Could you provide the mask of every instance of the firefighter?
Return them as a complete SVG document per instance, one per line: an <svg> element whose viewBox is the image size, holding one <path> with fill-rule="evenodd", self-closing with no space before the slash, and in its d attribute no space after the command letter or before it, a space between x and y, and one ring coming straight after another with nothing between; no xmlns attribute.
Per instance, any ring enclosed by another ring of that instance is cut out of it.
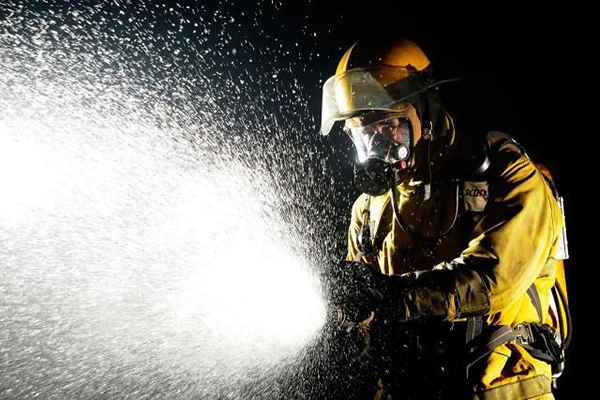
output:
<svg viewBox="0 0 600 400"><path fill-rule="evenodd" d="M348 251L344 268L375 269L383 278L378 305L357 298L353 311L368 303L369 307L346 317L372 333L371 348L383 360L368 395L379 399L430 398L515 399L552 399L552 381L563 350L557 334L557 317L551 293L563 254L561 235L563 218L553 185L528 157L522 147L508 135L498 132L462 135L441 103L438 88L452 80L435 80L429 58L416 44L404 39L385 42L355 44L344 53L334 74L323 86L321 134L328 135L338 120L356 148L354 183L362 193L353 204L348 236Z"/></svg>

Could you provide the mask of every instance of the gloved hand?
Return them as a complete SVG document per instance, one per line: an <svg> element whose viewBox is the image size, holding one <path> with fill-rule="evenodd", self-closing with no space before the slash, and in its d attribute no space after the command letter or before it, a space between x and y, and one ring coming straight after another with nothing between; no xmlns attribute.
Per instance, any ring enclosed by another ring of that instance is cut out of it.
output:
<svg viewBox="0 0 600 400"><path fill-rule="evenodd" d="M384 296L379 306L378 313L378 320L385 324L390 324L407 321L415 318L412 311L414 302L414 286L420 272L411 272L400 275L387 276L385 280L385 285Z"/></svg>
<svg viewBox="0 0 600 400"><path fill-rule="evenodd" d="M329 300L334 310L334 318L338 325L343 325L350 328L355 327L361 322L373 317L372 313L375 312L375 319L381 322L390 324L417 319L423 316L423 310L427 311L433 305L445 311L444 298L439 296L438 288L442 282L430 271L417 271L399 275L386 276L382 274L372 266L361 262L352 262L343 260L333 267L329 275Z"/></svg>
<svg viewBox="0 0 600 400"><path fill-rule="evenodd" d="M343 260L333 268L329 277L329 290L330 300L336 310L338 321L356 323L368 319L371 313L379 308L385 296L386 288L386 277L378 271L372 266L361 262L351 262Z"/></svg>

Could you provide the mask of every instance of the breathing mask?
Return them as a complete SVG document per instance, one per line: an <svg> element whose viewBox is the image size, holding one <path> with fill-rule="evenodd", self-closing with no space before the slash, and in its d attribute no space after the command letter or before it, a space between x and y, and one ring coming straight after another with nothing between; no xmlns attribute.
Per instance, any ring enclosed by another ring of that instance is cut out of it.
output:
<svg viewBox="0 0 600 400"><path fill-rule="evenodd" d="M355 146L357 158L356 158L354 179L356 187L364 193L372 195L380 195L390 188L394 181L394 173L408 168L412 152L414 137L412 124L408 118L399 114L388 115L366 124L363 123L364 119L358 118L353 118L346 121L345 130L351 138Z"/></svg>

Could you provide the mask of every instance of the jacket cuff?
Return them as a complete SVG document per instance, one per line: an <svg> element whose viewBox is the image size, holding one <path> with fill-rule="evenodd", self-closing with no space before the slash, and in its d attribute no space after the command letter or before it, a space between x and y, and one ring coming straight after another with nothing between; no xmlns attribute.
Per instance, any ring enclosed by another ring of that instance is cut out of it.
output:
<svg viewBox="0 0 600 400"><path fill-rule="evenodd" d="M479 273L463 266L450 263L444 263L434 269L427 271L420 271L403 275L392 281L392 290L390 294L397 302L396 309L399 313L401 319L412 320L424 317L439 317L451 321L459 318L486 314L490 308L490 301L489 290Z"/></svg>

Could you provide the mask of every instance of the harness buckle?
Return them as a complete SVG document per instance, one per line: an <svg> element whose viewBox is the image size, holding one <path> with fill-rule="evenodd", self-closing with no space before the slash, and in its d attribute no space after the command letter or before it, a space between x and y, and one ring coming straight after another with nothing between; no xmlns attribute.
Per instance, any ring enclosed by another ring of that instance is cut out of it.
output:
<svg viewBox="0 0 600 400"><path fill-rule="evenodd" d="M513 328L515 335L515 341L522 345L530 346L534 344L535 340L533 332L530 325L531 324L523 323L515 326Z"/></svg>

